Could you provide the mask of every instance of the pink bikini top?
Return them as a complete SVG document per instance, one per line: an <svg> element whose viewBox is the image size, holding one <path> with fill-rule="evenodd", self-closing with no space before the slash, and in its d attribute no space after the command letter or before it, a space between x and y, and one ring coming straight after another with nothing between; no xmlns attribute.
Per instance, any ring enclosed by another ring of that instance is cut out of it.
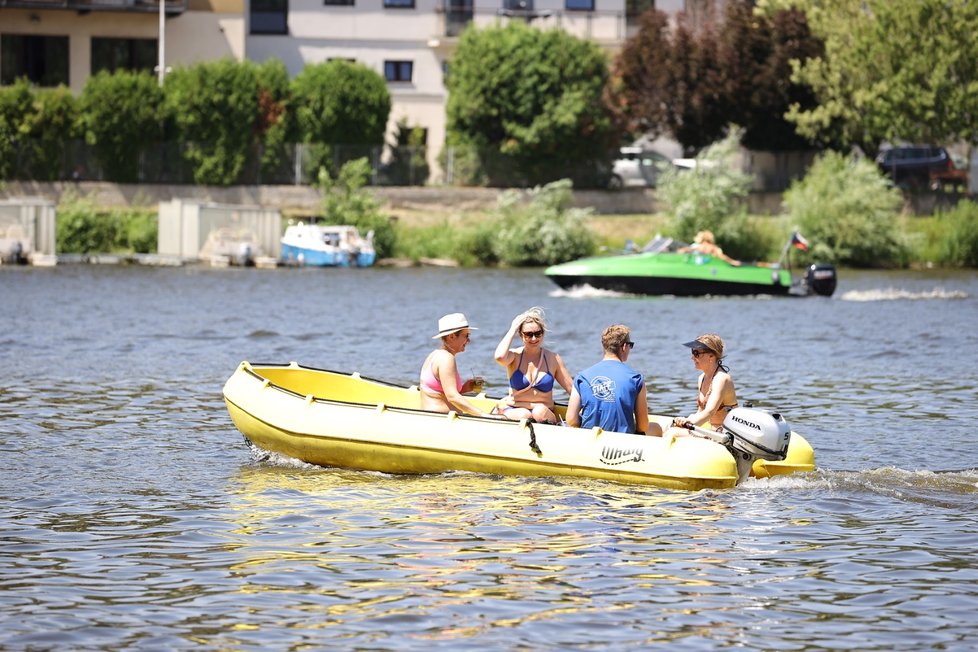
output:
<svg viewBox="0 0 978 652"><path fill-rule="evenodd" d="M444 394L444 389L438 378L434 375L431 369L431 363L426 364L423 368L420 375L420 384L424 386L433 392L440 394ZM461 391L463 383L460 377L456 376L457 386L458 390Z"/></svg>

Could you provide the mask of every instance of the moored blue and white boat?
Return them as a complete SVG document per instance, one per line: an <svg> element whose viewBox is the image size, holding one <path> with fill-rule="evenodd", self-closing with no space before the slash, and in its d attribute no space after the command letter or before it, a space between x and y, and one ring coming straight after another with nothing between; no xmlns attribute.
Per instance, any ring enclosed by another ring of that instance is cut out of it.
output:
<svg viewBox="0 0 978 652"><path fill-rule="evenodd" d="M366 267L374 265L376 255L373 243L373 231L369 232L366 237L362 237L356 227L348 225L321 225L300 223L288 225L281 241L281 256L284 264L307 266Z"/></svg>

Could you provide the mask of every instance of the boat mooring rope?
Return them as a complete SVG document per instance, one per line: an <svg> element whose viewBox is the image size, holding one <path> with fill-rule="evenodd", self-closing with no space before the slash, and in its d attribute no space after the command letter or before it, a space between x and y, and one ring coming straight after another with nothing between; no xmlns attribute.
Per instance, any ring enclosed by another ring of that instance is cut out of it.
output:
<svg viewBox="0 0 978 652"><path fill-rule="evenodd" d="M542 451L539 447L537 443L534 429L532 421L527 421L526 424L529 430L530 434L529 446L538 456L542 456Z"/></svg>

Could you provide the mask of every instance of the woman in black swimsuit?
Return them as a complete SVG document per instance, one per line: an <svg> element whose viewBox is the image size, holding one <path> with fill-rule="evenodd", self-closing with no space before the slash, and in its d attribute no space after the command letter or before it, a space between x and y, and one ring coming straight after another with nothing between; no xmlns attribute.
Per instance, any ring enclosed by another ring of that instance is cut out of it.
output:
<svg viewBox="0 0 978 652"><path fill-rule="evenodd" d="M698 383L697 411L685 418L676 418L673 424L682 427L692 425L699 426L708 423L715 429L721 425L728 411L737 406L737 399L734 384L728 369L722 362L724 344L719 335L711 333L702 335L690 342L683 344L691 349L691 355L695 368L701 372Z"/></svg>

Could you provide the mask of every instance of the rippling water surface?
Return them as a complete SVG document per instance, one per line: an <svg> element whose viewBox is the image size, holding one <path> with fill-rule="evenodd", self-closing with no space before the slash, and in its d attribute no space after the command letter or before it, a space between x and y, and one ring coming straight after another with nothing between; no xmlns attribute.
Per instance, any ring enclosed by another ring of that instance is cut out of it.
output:
<svg viewBox="0 0 978 652"><path fill-rule="evenodd" d="M581 649L634 649L666 641L681 649L972 649L978 646L978 509L978 354L978 276L972 273L843 273L833 299L641 298L556 289L536 270L277 270L66 266L53 269L0 269L0 342L4 374L0 397L0 643L3 649ZM553 322L547 340L575 372L599 359L601 328L615 321L631 325L637 346L630 361L647 375L653 411L670 414L691 412L696 376L682 342L713 329L724 336L741 400L780 410L816 449L818 470L812 474L753 481L729 491L680 492L586 480L495 477L465 473L404 477L320 468L250 450L228 420L220 387L241 360L299 363L413 383L440 314L462 309L479 328L459 362L463 373L485 374L498 394L506 380L491 354L516 312L542 304Z"/></svg>

